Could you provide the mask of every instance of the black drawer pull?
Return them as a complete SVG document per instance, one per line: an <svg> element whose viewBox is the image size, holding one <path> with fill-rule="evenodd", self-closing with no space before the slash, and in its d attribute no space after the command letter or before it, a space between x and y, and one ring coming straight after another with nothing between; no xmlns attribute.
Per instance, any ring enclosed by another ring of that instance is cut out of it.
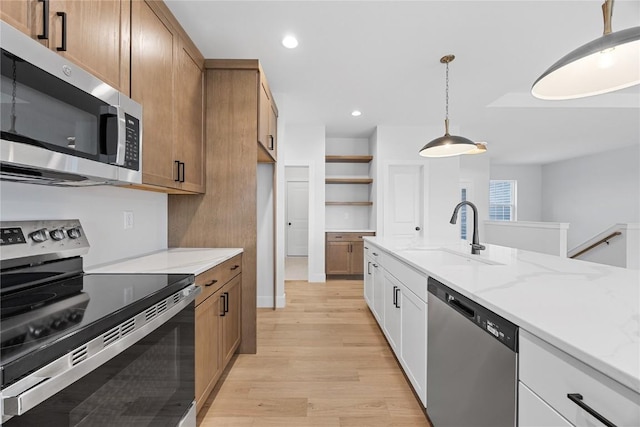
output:
<svg viewBox="0 0 640 427"><path fill-rule="evenodd" d="M227 311L226 312L227 303L226 299L228 294L226 292L221 295L223 306L222 312L219 316L224 317L226 315Z"/></svg>
<svg viewBox="0 0 640 427"><path fill-rule="evenodd" d="M185 164L184 162L180 162L181 167L182 171L180 179L180 183L185 182Z"/></svg>
<svg viewBox="0 0 640 427"><path fill-rule="evenodd" d="M583 396L578 393L571 393L566 395L570 400L583 409L603 424L608 427L616 427L616 425L611 422L604 417L596 411L583 402Z"/></svg>
<svg viewBox="0 0 640 427"><path fill-rule="evenodd" d="M373 255L377 257L378 255L378 254L374 252L373 254L372 252Z"/></svg>
<svg viewBox="0 0 640 427"><path fill-rule="evenodd" d="M43 21L43 33L38 35L38 39L44 40L48 40L49 38L49 0L38 0L38 1L43 3L43 13L42 17Z"/></svg>
<svg viewBox="0 0 640 427"><path fill-rule="evenodd" d="M274 136L272 135L268 135L269 141L269 150L274 150Z"/></svg>
<svg viewBox="0 0 640 427"><path fill-rule="evenodd" d="M219 281L215 279L205 284L205 287L208 287L213 285Z"/></svg>
<svg viewBox="0 0 640 427"><path fill-rule="evenodd" d="M239 265L235 265L229 269L232 271L236 270L240 267Z"/></svg>
<svg viewBox="0 0 640 427"><path fill-rule="evenodd" d="M394 304L396 308L400 308L398 294L400 292L400 288L396 286L394 286L394 298L395 302Z"/></svg>
<svg viewBox="0 0 640 427"><path fill-rule="evenodd" d="M67 16L66 12L57 12L56 14L62 18L62 41L61 46L56 48L57 51L67 51Z"/></svg>
<svg viewBox="0 0 640 427"><path fill-rule="evenodd" d="M224 292L223 295L225 297L224 302L224 312L225 314L229 312L229 294L228 292Z"/></svg>

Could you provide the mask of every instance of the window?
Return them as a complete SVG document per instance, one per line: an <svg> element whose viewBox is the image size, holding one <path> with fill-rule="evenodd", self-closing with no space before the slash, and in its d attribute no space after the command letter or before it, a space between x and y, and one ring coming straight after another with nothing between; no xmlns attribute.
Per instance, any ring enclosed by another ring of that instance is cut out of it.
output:
<svg viewBox="0 0 640 427"><path fill-rule="evenodd" d="M490 191L489 219L493 221L516 221L516 180L490 180Z"/></svg>

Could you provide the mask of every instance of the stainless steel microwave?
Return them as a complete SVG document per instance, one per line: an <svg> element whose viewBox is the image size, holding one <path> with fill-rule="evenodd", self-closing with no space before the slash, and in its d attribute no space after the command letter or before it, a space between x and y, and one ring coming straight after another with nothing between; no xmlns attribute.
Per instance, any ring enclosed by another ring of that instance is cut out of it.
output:
<svg viewBox="0 0 640 427"><path fill-rule="evenodd" d="M1 72L0 87L0 180L67 186L111 184L141 183L142 127L142 106L120 92L8 24L0 21Z"/></svg>

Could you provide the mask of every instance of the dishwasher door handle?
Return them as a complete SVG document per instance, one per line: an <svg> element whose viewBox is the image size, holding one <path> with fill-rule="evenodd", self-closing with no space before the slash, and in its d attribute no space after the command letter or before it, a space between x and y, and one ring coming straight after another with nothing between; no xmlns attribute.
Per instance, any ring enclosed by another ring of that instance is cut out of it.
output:
<svg viewBox="0 0 640 427"><path fill-rule="evenodd" d="M462 303L461 301L450 295L447 295L447 301L450 306L465 316L472 319L475 318L475 310Z"/></svg>

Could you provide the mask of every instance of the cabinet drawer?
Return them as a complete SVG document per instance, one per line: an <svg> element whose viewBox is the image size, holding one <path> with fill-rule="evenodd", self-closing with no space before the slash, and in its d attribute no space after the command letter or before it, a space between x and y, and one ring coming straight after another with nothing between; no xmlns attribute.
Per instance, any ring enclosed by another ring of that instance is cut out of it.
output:
<svg viewBox="0 0 640 427"><path fill-rule="evenodd" d="M518 382L518 427L572 427L572 425L567 421L556 411L540 398L521 382Z"/></svg>
<svg viewBox="0 0 640 427"><path fill-rule="evenodd" d="M519 379L523 383L570 422L577 426L587 426L602 425L599 421L568 398L568 394L581 394L585 404L617 426L640 426L640 395L565 353L520 328L519 343Z"/></svg>
<svg viewBox="0 0 640 427"><path fill-rule="evenodd" d="M384 256L382 250L375 246L365 241L364 248L364 255L369 258L374 262L378 264L382 264Z"/></svg>
<svg viewBox="0 0 640 427"><path fill-rule="evenodd" d="M195 284L202 287L202 292L196 299L196 305L199 304L219 289L233 277L241 273L242 269L242 255L240 254L196 276Z"/></svg>
<svg viewBox="0 0 640 427"><path fill-rule="evenodd" d="M428 280L426 274L419 272L412 267L404 263L392 256L386 256L384 260L384 267L388 272L394 276L421 299L422 301L427 302L427 282Z"/></svg>
<svg viewBox="0 0 640 427"><path fill-rule="evenodd" d="M370 232L362 233L353 233L349 232L345 233L337 233L331 232L326 234L327 241L361 241L364 236L372 236L375 234Z"/></svg>

